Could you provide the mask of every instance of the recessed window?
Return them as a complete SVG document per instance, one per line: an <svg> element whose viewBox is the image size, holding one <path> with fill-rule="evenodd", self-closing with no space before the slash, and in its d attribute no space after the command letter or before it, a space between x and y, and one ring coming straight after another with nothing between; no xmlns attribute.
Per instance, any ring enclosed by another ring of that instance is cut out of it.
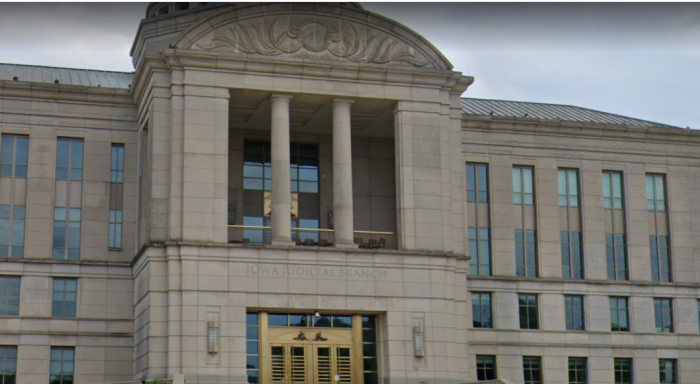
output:
<svg viewBox="0 0 700 384"><path fill-rule="evenodd" d="M628 302L628 298L624 297L610 297L611 330L621 332L630 332L629 319Z"/></svg>
<svg viewBox="0 0 700 384"><path fill-rule="evenodd" d="M647 200L648 210L653 211L666 212L665 189L665 177L661 174L646 174Z"/></svg>
<svg viewBox="0 0 700 384"><path fill-rule="evenodd" d="M622 176L622 172L606 171L603 174L603 189L604 209L616 209L620 210L624 209L624 202L623 191Z"/></svg>
<svg viewBox="0 0 700 384"><path fill-rule="evenodd" d="M488 165L486 164L467 163L467 201L472 202L489 203L489 198L488 169Z"/></svg>
<svg viewBox="0 0 700 384"><path fill-rule="evenodd" d="M108 244L109 248L118 249L122 248L122 210L110 210L109 227L109 231Z"/></svg>
<svg viewBox="0 0 700 384"><path fill-rule="evenodd" d="M74 380L74 360L75 350L71 347L52 347L50 355L50 384L73 384Z"/></svg>
<svg viewBox="0 0 700 384"><path fill-rule="evenodd" d="M2 144L0 148L0 177L17 178L27 178L28 156L28 149L29 137L18 135L4 134L1 136L2 140Z"/></svg>
<svg viewBox="0 0 700 384"><path fill-rule="evenodd" d="M256 313L246 313L246 348L247 362L252 360L252 361L257 362L259 358L259 315ZM259 384L259 368L256 362L253 369L250 364L247 363L247 375L249 384Z"/></svg>
<svg viewBox="0 0 700 384"><path fill-rule="evenodd" d="M57 145L56 172L56 180L69 180L78 181L82 180L83 174L83 148L84 144L82 139L77 139L59 138Z"/></svg>
<svg viewBox="0 0 700 384"><path fill-rule="evenodd" d="M77 299L77 279L69 278L54 278L53 289L52 312L52 317L59 317L72 318L76 317Z"/></svg>
<svg viewBox="0 0 700 384"><path fill-rule="evenodd" d="M489 356L477 355L476 360L477 380L480 381L497 380L496 356Z"/></svg>
<svg viewBox="0 0 700 384"><path fill-rule="evenodd" d="M523 370L524 384L542 384L543 380L542 377L541 362L541 358L539 357L523 356Z"/></svg>
<svg viewBox="0 0 700 384"><path fill-rule="evenodd" d="M654 298L654 305L655 316L656 332L658 333L674 333L672 299L668 298Z"/></svg>
<svg viewBox="0 0 700 384"><path fill-rule="evenodd" d="M0 258L23 258L24 254L25 216L26 207L18 205L0 205Z"/></svg>
<svg viewBox="0 0 700 384"><path fill-rule="evenodd" d="M473 328L493 328L492 303L492 293L474 292L472 294L472 306Z"/></svg>
<svg viewBox="0 0 700 384"><path fill-rule="evenodd" d="M468 227L468 242L471 259L470 260L470 274L474 275L491 276L491 253L490 230L489 228L484 228Z"/></svg>
<svg viewBox="0 0 700 384"><path fill-rule="evenodd" d="M378 384L377 342L376 327L376 316L362 316L362 332L363 354L363 366L364 384Z"/></svg>
<svg viewBox="0 0 700 384"><path fill-rule="evenodd" d="M560 231L561 239L562 274L565 279L584 279L584 266L582 252L581 232L572 232Z"/></svg>
<svg viewBox="0 0 700 384"><path fill-rule="evenodd" d="M19 316L20 296L20 277L16 277L0 276L0 316Z"/></svg>
<svg viewBox="0 0 700 384"><path fill-rule="evenodd" d="M620 234L606 233L606 252L608 276L608 280L628 280L627 242L626 234Z"/></svg>
<svg viewBox="0 0 700 384"><path fill-rule="evenodd" d="M110 181L113 183L124 183L124 144L112 144L111 154Z"/></svg>
<svg viewBox="0 0 700 384"><path fill-rule="evenodd" d="M675 359L659 359L659 384L675 384L678 382L677 369L677 364Z"/></svg>
<svg viewBox="0 0 700 384"><path fill-rule="evenodd" d="M587 384L587 358L583 357L569 357L568 362L568 368L569 384Z"/></svg>
<svg viewBox="0 0 700 384"><path fill-rule="evenodd" d="M559 205L563 207L579 207L579 193L578 170L574 169L558 169L559 195Z"/></svg>
<svg viewBox="0 0 700 384"><path fill-rule="evenodd" d="M651 269L653 281L664 282L671 282L671 264L668 240L668 236L650 236Z"/></svg>
<svg viewBox="0 0 700 384"><path fill-rule="evenodd" d="M5 384L12 384L16 383L17 365L17 346L0 346L0 383Z"/></svg>
<svg viewBox="0 0 700 384"><path fill-rule="evenodd" d="M573 331L581 331L585 330L584 311L584 301L583 296L577 295L565 295L566 329Z"/></svg>
<svg viewBox="0 0 700 384"><path fill-rule="evenodd" d="M633 363L632 359L626 358L614 358L614 376L615 384L633 384Z"/></svg>
<svg viewBox="0 0 700 384"><path fill-rule="evenodd" d="M530 167L514 166L512 170L513 201L514 204L519 205L534 205L533 169Z"/></svg>
<svg viewBox="0 0 700 384"><path fill-rule="evenodd" d="M534 230L528 230L514 229L515 251L516 275L520 277L538 277L538 269L536 253L536 235Z"/></svg>
<svg viewBox="0 0 700 384"><path fill-rule="evenodd" d="M80 260L81 219L81 209L77 208L55 208L54 219L53 250L53 259Z"/></svg>
<svg viewBox="0 0 700 384"><path fill-rule="evenodd" d="M538 302L536 294L518 294L519 315L520 329L525 329L534 330L539 329L538 318Z"/></svg>

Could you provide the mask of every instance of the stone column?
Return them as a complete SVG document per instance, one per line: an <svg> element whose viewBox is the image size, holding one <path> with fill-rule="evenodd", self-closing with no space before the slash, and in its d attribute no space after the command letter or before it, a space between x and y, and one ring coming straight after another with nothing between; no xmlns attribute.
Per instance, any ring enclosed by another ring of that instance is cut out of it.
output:
<svg viewBox="0 0 700 384"><path fill-rule="evenodd" d="M272 245L285 246L290 246L294 244L291 239L291 209L290 156L290 138L289 105L292 95L274 94L271 97L271 155L272 177Z"/></svg>
<svg viewBox="0 0 700 384"><path fill-rule="evenodd" d="M335 247L342 248L354 248L358 246L354 242L352 170L351 135L351 106L354 100L346 99L334 99L333 104L333 197L334 207Z"/></svg>

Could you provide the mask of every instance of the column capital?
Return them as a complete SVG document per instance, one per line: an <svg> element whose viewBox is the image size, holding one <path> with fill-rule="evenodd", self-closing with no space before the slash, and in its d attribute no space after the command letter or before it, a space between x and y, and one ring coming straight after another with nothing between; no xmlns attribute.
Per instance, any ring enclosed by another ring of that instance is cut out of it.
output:
<svg viewBox="0 0 700 384"><path fill-rule="evenodd" d="M346 98L334 98L332 102L334 104L332 105L339 104L352 104L354 103L354 99Z"/></svg>
<svg viewBox="0 0 700 384"><path fill-rule="evenodd" d="M293 95L289 94L284 94L274 93L270 95L270 99L286 99L290 100L293 99Z"/></svg>

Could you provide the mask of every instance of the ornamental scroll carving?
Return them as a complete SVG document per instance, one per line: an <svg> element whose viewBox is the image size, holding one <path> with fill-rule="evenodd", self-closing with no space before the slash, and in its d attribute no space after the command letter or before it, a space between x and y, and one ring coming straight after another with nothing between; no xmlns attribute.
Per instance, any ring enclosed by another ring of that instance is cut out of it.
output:
<svg viewBox="0 0 700 384"><path fill-rule="evenodd" d="M239 21L216 29L195 42L192 46L198 49L246 53L270 56L283 56L319 60L348 60L353 62L421 67L435 67L432 63L420 52L405 42L387 33L362 24L329 17L305 15L285 15L262 17Z"/></svg>

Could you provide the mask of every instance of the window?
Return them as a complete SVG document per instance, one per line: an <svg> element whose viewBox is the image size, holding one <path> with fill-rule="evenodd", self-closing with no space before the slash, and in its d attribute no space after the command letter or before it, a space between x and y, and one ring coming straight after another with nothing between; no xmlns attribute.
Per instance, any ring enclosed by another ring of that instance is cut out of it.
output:
<svg viewBox="0 0 700 384"><path fill-rule="evenodd" d="M633 384L633 365L632 359L624 358L614 358L614 372L615 384Z"/></svg>
<svg viewBox="0 0 700 384"><path fill-rule="evenodd" d="M490 228L480 228L470 227L468 228L470 260L470 275L476 275L491 276L491 258L490 235Z"/></svg>
<svg viewBox="0 0 700 384"><path fill-rule="evenodd" d="M610 297L611 325L611 330L613 331L630 332L628 313L628 299L625 297Z"/></svg>
<svg viewBox="0 0 700 384"><path fill-rule="evenodd" d="M579 331L585 330L584 309L584 301L583 296L571 295L565 295L566 326L566 330Z"/></svg>
<svg viewBox="0 0 700 384"><path fill-rule="evenodd" d="M569 357L568 362L568 368L569 384L587 384L587 358L583 357Z"/></svg>
<svg viewBox="0 0 700 384"><path fill-rule="evenodd" d="M608 280L628 280L627 253L626 235L622 234L616 234L606 233L606 254L607 258Z"/></svg>
<svg viewBox="0 0 700 384"><path fill-rule="evenodd" d="M470 258L470 274L489 276L492 274L491 265L491 254L489 204L488 164L467 163L467 199L469 207L467 212L468 216L468 241Z"/></svg>
<svg viewBox="0 0 700 384"><path fill-rule="evenodd" d="M678 382L677 380L676 359L659 359L659 384L674 384Z"/></svg>
<svg viewBox="0 0 700 384"><path fill-rule="evenodd" d="M82 180L83 164L83 139L77 139L59 138L57 145L56 174L56 179L61 180L69 180L78 181Z"/></svg>
<svg viewBox="0 0 700 384"><path fill-rule="evenodd" d="M541 357L531 357L523 356L523 368L524 384L542 384L541 365Z"/></svg>
<svg viewBox="0 0 700 384"><path fill-rule="evenodd" d="M668 236L650 236L651 267L653 281L667 282L671 282L671 269L668 242Z"/></svg>
<svg viewBox="0 0 700 384"><path fill-rule="evenodd" d="M67 278L54 278L53 291L52 316L55 317L65 317L67 318L76 317L77 297L77 279Z"/></svg>
<svg viewBox="0 0 700 384"><path fill-rule="evenodd" d="M481 164L467 163L467 202L473 202L488 203L489 199L488 170L488 164Z"/></svg>
<svg viewBox="0 0 700 384"><path fill-rule="evenodd" d="M516 269L516 275L520 277L538 277L538 269L536 255L536 236L534 230L528 230L514 229L515 247Z"/></svg>
<svg viewBox="0 0 700 384"><path fill-rule="evenodd" d="M364 384L378 384L377 346L376 327L376 316L362 316L362 331L363 353L363 364Z"/></svg>
<svg viewBox="0 0 700 384"><path fill-rule="evenodd" d="M616 209L621 210L624 206L623 196L622 173L618 172L605 171L603 174L603 188L604 208L609 209Z"/></svg>
<svg viewBox="0 0 700 384"><path fill-rule="evenodd" d="M320 225L319 180L319 157L318 144L303 144L291 143L290 148L290 181L292 210L291 214L292 228L318 229ZM243 226L269 227L271 223L271 191L272 187L271 172L271 148L269 142L255 141L244 141L243 185ZM270 229L264 228L245 228L243 232L243 238L253 243L269 243L272 237ZM292 240L299 239L302 243L307 239L319 242L319 232L294 230L291 234Z"/></svg>
<svg viewBox="0 0 700 384"><path fill-rule="evenodd" d="M24 136L7 134L2 134L2 145L0 148L0 177L17 178L27 178L28 154L28 144L29 140L28 136Z"/></svg>
<svg viewBox="0 0 700 384"><path fill-rule="evenodd" d="M480 381L497 380L496 357L494 356L489 356L477 355L476 360L477 380Z"/></svg>
<svg viewBox="0 0 700 384"><path fill-rule="evenodd" d="M491 293L472 292L472 304L473 326L475 328L493 328L492 313L492 308Z"/></svg>
<svg viewBox="0 0 700 384"><path fill-rule="evenodd" d="M519 313L520 329L539 329L538 324L538 311L537 294L519 294L518 297Z"/></svg>
<svg viewBox="0 0 700 384"><path fill-rule="evenodd" d="M561 236L562 273L565 279L584 279L584 269L582 253L581 232L572 232L562 231Z"/></svg>
<svg viewBox="0 0 700 384"><path fill-rule="evenodd" d="M79 260L80 256L81 220L81 209L77 208L55 208L54 219L53 250L53 259Z"/></svg>
<svg viewBox="0 0 700 384"><path fill-rule="evenodd" d="M24 254L25 209L25 206L15 205L0 205L0 258L22 258Z"/></svg>
<svg viewBox="0 0 700 384"><path fill-rule="evenodd" d="M246 313L246 339L247 371L248 383L253 384L259 383L259 368L258 364L259 358L259 315L256 313Z"/></svg>
<svg viewBox="0 0 700 384"><path fill-rule="evenodd" d="M124 179L124 144L112 144L111 155L111 162L110 181L113 183L123 183Z"/></svg>
<svg viewBox="0 0 700 384"><path fill-rule="evenodd" d="M654 298L654 305L655 316L656 332L659 333L674 333L673 320L672 299L668 298Z"/></svg>
<svg viewBox="0 0 700 384"><path fill-rule="evenodd" d="M665 184L664 175L660 174L647 174L646 176L647 198L648 210L653 211L666 212L665 193Z"/></svg>
<svg viewBox="0 0 700 384"><path fill-rule="evenodd" d="M121 248L122 238L122 210L110 210L109 227L109 232L108 247L110 248L117 249Z"/></svg>
<svg viewBox="0 0 700 384"><path fill-rule="evenodd" d="M73 384L74 368L74 348L70 347L51 347L50 364L50 384Z"/></svg>
<svg viewBox="0 0 700 384"><path fill-rule="evenodd" d="M575 169L558 169L559 191L559 205L563 207L579 207L579 194L578 171Z"/></svg>
<svg viewBox="0 0 700 384"><path fill-rule="evenodd" d="M534 205L533 171L532 167L526 167L514 166L512 172L513 198L513 203L519 205Z"/></svg>
<svg viewBox="0 0 700 384"><path fill-rule="evenodd" d="M19 316L20 291L20 277L4 277L0 276L0 316Z"/></svg>
<svg viewBox="0 0 700 384"><path fill-rule="evenodd" d="M16 384L17 360L17 346L0 346L0 384Z"/></svg>

